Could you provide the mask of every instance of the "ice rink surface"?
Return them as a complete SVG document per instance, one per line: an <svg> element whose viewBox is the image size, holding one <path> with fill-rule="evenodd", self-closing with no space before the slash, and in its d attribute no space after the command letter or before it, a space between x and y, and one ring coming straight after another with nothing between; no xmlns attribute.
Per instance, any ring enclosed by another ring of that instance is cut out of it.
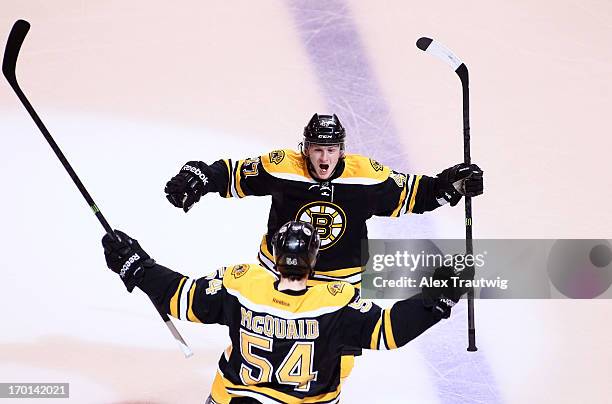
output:
<svg viewBox="0 0 612 404"><path fill-rule="evenodd" d="M252 157L280 148L296 148L303 126L314 112L336 112L348 130L348 151L366 154L399 171L432 175L462 159L460 80L446 65L415 49L416 38L429 35L453 49L469 66L471 90L472 157L485 171L486 195L474 201L474 237L483 238L611 238L612 218L607 201L612 199L609 168L612 92L612 4L605 1L467 1L435 6L417 2L315 1L208 2L114 1L103 2L64 0L55 2L4 0L0 9L0 35L5 39L15 19L24 18L33 24L19 59L17 76L28 97L111 224L133 235L157 261L190 276L201 276L223 265L254 261L270 203L268 198L223 199L210 194L186 215L166 202L162 186L186 161ZM128 294L119 280L105 268L100 241L102 229L7 83L0 82L1 253L0 382L70 382L71 403L199 403L208 393L218 357L228 342L225 328L175 322L197 355L185 361L146 297L138 292ZM449 319L398 351L364 353L342 391L343 403L457 403L608 402L611 384L612 329L607 323L612 305L609 300L476 301L478 353L466 353L466 306L461 302ZM370 221L370 237L463 237L463 209L444 207L427 215Z"/></svg>

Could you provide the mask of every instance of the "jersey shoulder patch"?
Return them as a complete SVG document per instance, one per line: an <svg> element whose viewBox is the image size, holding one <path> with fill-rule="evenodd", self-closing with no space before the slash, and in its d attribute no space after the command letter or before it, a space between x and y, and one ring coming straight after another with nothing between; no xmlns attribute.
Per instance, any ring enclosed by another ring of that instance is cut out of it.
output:
<svg viewBox="0 0 612 404"><path fill-rule="evenodd" d="M310 182L314 182L309 173L304 159L301 153L290 149L285 149L281 150L275 150L265 155L261 156L261 164L267 173L277 178L289 180Z"/></svg>
<svg viewBox="0 0 612 404"><path fill-rule="evenodd" d="M342 292L346 284L347 283L341 282L331 282L327 284L327 288L329 292L330 293L331 293L333 297Z"/></svg>
<svg viewBox="0 0 612 404"><path fill-rule="evenodd" d="M249 269L249 265L247 264L240 264L232 267L231 270L230 274L236 279L240 278L241 277L246 274Z"/></svg>
<svg viewBox="0 0 612 404"><path fill-rule="evenodd" d="M381 183L387 180L391 172L390 168L381 164L375 160L356 154L347 154L345 158L345 167L342 175L334 182L350 184L373 185Z"/></svg>
<svg viewBox="0 0 612 404"><path fill-rule="evenodd" d="M277 165L281 164L284 159L285 159L286 153L284 150L274 150L268 154L269 163Z"/></svg>
<svg viewBox="0 0 612 404"><path fill-rule="evenodd" d="M313 296L313 298L315 295L318 302L321 306L332 306L343 307L351 302L355 295L355 290L354 286L346 282L340 281L336 281L325 284L321 284L311 287L309 291Z"/></svg>

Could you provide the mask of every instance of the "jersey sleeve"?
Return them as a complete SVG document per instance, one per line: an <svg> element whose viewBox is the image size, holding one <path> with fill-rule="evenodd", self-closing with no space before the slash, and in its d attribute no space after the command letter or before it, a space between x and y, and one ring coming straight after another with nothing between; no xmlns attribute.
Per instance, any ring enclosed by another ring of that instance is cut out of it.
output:
<svg viewBox="0 0 612 404"><path fill-rule="evenodd" d="M142 290L164 311L177 319L202 323L213 323L224 324L223 300L226 294L223 282L224 267L204 277L197 279L193 279L157 264L153 267L146 269L144 277L138 286Z"/></svg>
<svg viewBox="0 0 612 404"><path fill-rule="evenodd" d="M425 307L420 294L407 299L397 302L390 308L384 309L369 301L361 300L357 295L353 301L343 309L341 321L342 339L343 344L350 346L358 346L366 349L381 350L395 349L404 345L421 334L439 321L441 317L437 311L433 311Z"/></svg>
<svg viewBox="0 0 612 404"><path fill-rule="evenodd" d="M391 170L389 177L382 183L376 186L373 192L374 208L373 215L379 216L398 217L405 214L412 213L422 213L433 210L441 206L446 201L439 201L436 197L436 183L437 179L423 175L402 174Z"/></svg>
<svg viewBox="0 0 612 404"><path fill-rule="evenodd" d="M263 156L238 160L225 159L219 160L210 165L211 174L213 186L213 191L217 192L222 196L228 198L233 197L238 198L242 198L249 195L256 196L271 195L275 183L274 178L267 173L262 163L262 159L269 158L268 154Z"/></svg>

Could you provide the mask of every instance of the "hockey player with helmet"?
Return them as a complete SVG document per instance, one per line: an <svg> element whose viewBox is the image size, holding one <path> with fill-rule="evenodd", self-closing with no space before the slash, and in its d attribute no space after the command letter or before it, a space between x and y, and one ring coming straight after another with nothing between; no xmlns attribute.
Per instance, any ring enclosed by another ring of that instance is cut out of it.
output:
<svg viewBox="0 0 612 404"><path fill-rule="evenodd" d="M392 349L401 347L450 314L451 308L465 291L453 287L424 289L422 294L397 302L389 310L361 300L356 289L346 282L333 282L307 287L307 280L316 264L320 242L317 230L308 223L293 221L281 226L272 241L278 279L270 272L257 264L239 265L223 268L203 278L191 279L158 264L146 253L136 240L121 232L119 241L107 235L102 239L107 266L119 275L130 292L137 287L149 295L165 312L179 319L203 323L216 323L228 326L232 344L221 356L217 373L207 403L337 403L340 395L340 354L343 346L357 346L369 349ZM439 280L458 275L450 268L439 268L433 276Z"/></svg>
<svg viewBox="0 0 612 404"><path fill-rule="evenodd" d="M261 156L244 160L219 160L210 165L200 161L190 161L183 166L178 174L167 183L165 190L169 202L187 212L205 193L216 192L225 197L236 197L272 195L272 202L268 222L268 230L261 243L258 257L261 264L272 272L274 264L271 252L271 236L288 220L308 221L316 228L321 240L320 256L310 283L343 280L359 287L362 269L368 259L361 252L361 240L367 239L366 220L373 216L397 217L409 213L422 213L433 210L447 203L455 207L462 195L477 196L483 192L483 173L477 165L458 164L443 171L435 177L399 173L365 156L345 153L345 130L337 116L315 114L304 129L304 137L300 152L289 150L276 150Z"/></svg>

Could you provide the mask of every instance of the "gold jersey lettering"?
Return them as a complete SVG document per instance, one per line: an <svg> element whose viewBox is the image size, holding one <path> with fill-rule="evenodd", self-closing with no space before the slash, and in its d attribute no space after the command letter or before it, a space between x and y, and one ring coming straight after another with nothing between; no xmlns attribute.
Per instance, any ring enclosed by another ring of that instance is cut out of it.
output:
<svg viewBox="0 0 612 404"><path fill-rule="evenodd" d="M241 327L256 334L264 336L268 338L285 339L315 339L319 337L319 320L315 319L289 319L279 318L268 314L264 316L253 315L252 311L241 306Z"/></svg>
<svg viewBox="0 0 612 404"><path fill-rule="evenodd" d="M243 307L241 307L241 326L249 330L251 330L252 312L248 310Z"/></svg>

